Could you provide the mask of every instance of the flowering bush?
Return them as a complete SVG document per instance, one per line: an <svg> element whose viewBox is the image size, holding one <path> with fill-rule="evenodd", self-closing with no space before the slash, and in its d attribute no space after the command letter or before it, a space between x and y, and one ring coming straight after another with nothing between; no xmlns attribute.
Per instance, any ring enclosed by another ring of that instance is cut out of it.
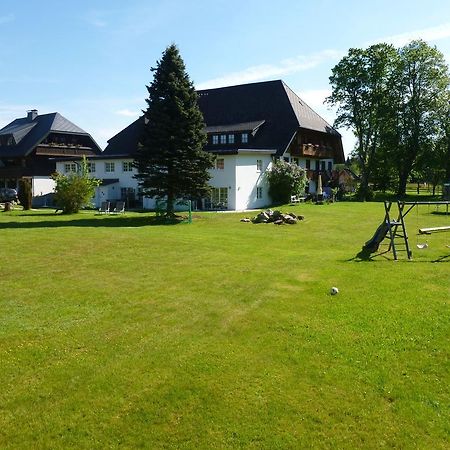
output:
<svg viewBox="0 0 450 450"><path fill-rule="evenodd" d="M282 160L277 160L272 166L271 170L267 172L267 177L269 185L269 193L274 203L288 203L292 195L298 195L303 193L305 189L307 181L305 170L293 163L289 163Z"/></svg>

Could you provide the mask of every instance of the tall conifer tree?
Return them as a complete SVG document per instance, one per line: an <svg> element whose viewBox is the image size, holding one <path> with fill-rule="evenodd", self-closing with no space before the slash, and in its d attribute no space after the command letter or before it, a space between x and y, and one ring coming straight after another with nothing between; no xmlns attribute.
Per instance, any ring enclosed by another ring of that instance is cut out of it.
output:
<svg viewBox="0 0 450 450"><path fill-rule="evenodd" d="M213 157L203 150L206 140L203 116L198 106L195 88L190 80L176 45L172 44L164 52L156 67L151 69L154 74L153 82L147 88L150 97L146 101L148 106L144 114L144 128L135 162L138 172L136 176L144 196L166 200L166 214L173 217L175 202L179 199L200 198L209 192L208 182L210 178L208 170L213 165Z"/></svg>

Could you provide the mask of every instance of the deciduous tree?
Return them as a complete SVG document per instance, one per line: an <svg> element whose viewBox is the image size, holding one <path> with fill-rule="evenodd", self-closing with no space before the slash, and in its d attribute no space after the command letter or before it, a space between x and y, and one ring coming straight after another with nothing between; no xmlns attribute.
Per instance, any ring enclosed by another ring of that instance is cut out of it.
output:
<svg viewBox="0 0 450 450"><path fill-rule="evenodd" d="M374 170L375 158L380 142L383 124L383 118L386 107L386 96L392 82L392 70L397 54L393 46L385 44L378 44L365 49L351 48L347 55L333 68L330 80L332 92L327 101L330 105L338 107L335 127L343 126L352 130L357 140L353 155L358 160L361 176L361 181L359 193L361 199L365 200L368 194L368 186Z"/></svg>

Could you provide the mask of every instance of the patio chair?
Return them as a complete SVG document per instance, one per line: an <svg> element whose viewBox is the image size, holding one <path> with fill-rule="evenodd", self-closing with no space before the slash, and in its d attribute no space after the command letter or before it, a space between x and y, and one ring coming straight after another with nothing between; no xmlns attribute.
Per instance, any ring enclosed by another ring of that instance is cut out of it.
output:
<svg viewBox="0 0 450 450"><path fill-rule="evenodd" d="M125 212L125 202L123 201L118 201L115 206L113 210L113 211L110 212L113 214L124 214Z"/></svg>
<svg viewBox="0 0 450 450"><path fill-rule="evenodd" d="M102 202L100 207L98 211L99 211L99 214L109 214L110 212L110 202L106 201Z"/></svg>

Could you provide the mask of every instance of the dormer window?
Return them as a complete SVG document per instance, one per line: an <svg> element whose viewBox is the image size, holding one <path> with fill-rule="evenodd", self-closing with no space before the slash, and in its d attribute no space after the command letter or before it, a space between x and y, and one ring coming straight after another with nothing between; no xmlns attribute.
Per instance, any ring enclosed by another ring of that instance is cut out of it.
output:
<svg viewBox="0 0 450 450"><path fill-rule="evenodd" d="M241 142L244 143L248 143L248 133L242 133L241 136Z"/></svg>
<svg viewBox="0 0 450 450"><path fill-rule="evenodd" d="M219 142L219 136L217 135L213 135L212 138L212 143L213 145L217 145Z"/></svg>
<svg viewBox="0 0 450 450"><path fill-rule="evenodd" d="M229 134L228 137L228 143L230 144L234 144L235 142L235 135L233 134Z"/></svg>
<svg viewBox="0 0 450 450"><path fill-rule="evenodd" d="M220 143L222 144L226 144L227 142L227 136L225 135L220 135Z"/></svg>

